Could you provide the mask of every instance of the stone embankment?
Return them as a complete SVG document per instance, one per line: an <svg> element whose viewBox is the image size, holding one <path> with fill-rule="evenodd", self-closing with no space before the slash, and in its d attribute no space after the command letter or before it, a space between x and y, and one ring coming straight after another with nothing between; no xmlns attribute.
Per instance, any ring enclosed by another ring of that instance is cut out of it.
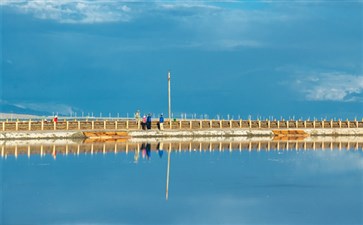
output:
<svg viewBox="0 0 363 225"><path fill-rule="evenodd" d="M0 132L0 140L27 139L84 139L88 138L107 139L132 138L143 138L172 137L176 138L185 137L271 137L280 138L289 137L296 138L300 137L303 138L311 136L363 136L363 128L332 128L310 129L239 129L231 128L233 129L223 128L224 129L176 130L121 130L117 131L113 130L106 130L64 131L51 130L45 131L18 131Z"/></svg>
<svg viewBox="0 0 363 225"><path fill-rule="evenodd" d="M87 137L82 133L84 132L76 131L13 131L11 132L0 132L0 140L9 140L20 139L24 140L29 139L79 139L83 139Z"/></svg>

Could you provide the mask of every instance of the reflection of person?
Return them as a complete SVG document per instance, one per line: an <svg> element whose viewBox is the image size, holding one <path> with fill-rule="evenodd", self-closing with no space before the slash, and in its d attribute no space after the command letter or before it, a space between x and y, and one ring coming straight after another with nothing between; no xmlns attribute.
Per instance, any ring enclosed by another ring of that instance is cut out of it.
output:
<svg viewBox="0 0 363 225"><path fill-rule="evenodd" d="M144 159L146 155L146 147L144 143L143 143L141 147L142 157Z"/></svg>
<svg viewBox="0 0 363 225"><path fill-rule="evenodd" d="M134 158L134 163L138 163L140 149L136 149L135 151Z"/></svg>
<svg viewBox="0 0 363 225"><path fill-rule="evenodd" d="M159 120L159 129L162 130L164 129L163 125L164 121L163 114L161 114Z"/></svg>
<svg viewBox="0 0 363 225"><path fill-rule="evenodd" d="M148 114L147 119L146 126L147 124L147 129L151 129L151 125L152 119L151 118L151 114Z"/></svg>
<svg viewBox="0 0 363 225"><path fill-rule="evenodd" d="M159 157L162 158L163 152L163 143L161 143L159 142L157 146L157 149Z"/></svg>
<svg viewBox="0 0 363 225"><path fill-rule="evenodd" d="M148 143L146 145L146 155L147 159L150 159L151 155L151 145L152 144Z"/></svg>

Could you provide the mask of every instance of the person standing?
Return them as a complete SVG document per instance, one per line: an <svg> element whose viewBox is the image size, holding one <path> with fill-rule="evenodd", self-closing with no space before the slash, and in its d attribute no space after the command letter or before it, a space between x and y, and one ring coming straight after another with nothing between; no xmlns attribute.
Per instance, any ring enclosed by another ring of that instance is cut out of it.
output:
<svg viewBox="0 0 363 225"><path fill-rule="evenodd" d="M159 120L159 129L162 130L164 129L163 125L164 121L163 114L161 114Z"/></svg>
<svg viewBox="0 0 363 225"><path fill-rule="evenodd" d="M135 120L138 121L139 121L140 117L140 112L138 109L135 114Z"/></svg>
<svg viewBox="0 0 363 225"><path fill-rule="evenodd" d="M134 113L136 124L137 122L138 129L140 126L140 112L138 109L135 114Z"/></svg>
<svg viewBox="0 0 363 225"><path fill-rule="evenodd" d="M147 118L144 114L142 121L142 129L145 130L146 130Z"/></svg>
<svg viewBox="0 0 363 225"><path fill-rule="evenodd" d="M151 114L148 114L147 118L147 122L146 126L147 124L147 129L151 129L151 122L152 124Z"/></svg>

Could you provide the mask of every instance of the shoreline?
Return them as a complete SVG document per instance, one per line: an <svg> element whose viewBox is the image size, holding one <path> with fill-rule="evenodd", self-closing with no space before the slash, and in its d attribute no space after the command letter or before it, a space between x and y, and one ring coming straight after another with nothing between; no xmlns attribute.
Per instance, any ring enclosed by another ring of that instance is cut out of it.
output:
<svg viewBox="0 0 363 225"><path fill-rule="evenodd" d="M211 129L189 130L117 130L119 131L111 130L107 130L59 131L22 131L0 132L0 140L23 140L46 139L122 139L155 138L177 138L200 137L219 137L223 138L230 137L281 137L281 138L288 137L297 137L301 138L312 137L329 137L352 136L363 136L363 128L342 128L304 129L298 128L300 129Z"/></svg>

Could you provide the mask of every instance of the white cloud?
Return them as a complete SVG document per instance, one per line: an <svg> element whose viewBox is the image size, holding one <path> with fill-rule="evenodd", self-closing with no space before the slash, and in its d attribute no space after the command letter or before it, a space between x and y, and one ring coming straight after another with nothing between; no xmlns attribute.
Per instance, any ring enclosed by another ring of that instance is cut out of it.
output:
<svg viewBox="0 0 363 225"><path fill-rule="evenodd" d="M87 1L83 0L79 1L65 0L59 0L57 1L3 1L1 4L15 9L22 13L31 14L36 18L53 20L62 23L82 23L84 24L123 21L125 22L130 20L131 16L129 14L131 8L122 2L114 1Z"/></svg>
<svg viewBox="0 0 363 225"><path fill-rule="evenodd" d="M124 5L121 7L122 11L129 12L131 11L131 8L127 7L129 6Z"/></svg>
<svg viewBox="0 0 363 225"><path fill-rule="evenodd" d="M238 40L224 40L220 41L220 45L226 48L230 48L247 47L261 47L265 45L261 42L254 40L246 40L240 39Z"/></svg>
<svg viewBox="0 0 363 225"><path fill-rule="evenodd" d="M256 35L255 28L261 26L265 26L274 21L281 21L281 14L277 13L239 8L224 8L215 6L202 2L184 2L176 4L172 3L159 5L158 12L168 16L169 19L174 22L176 27L185 34L184 42L180 43L180 47L200 48L208 50L234 50L242 48L256 48L265 47L268 45L265 39L260 35Z"/></svg>
<svg viewBox="0 0 363 225"><path fill-rule="evenodd" d="M246 47L252 48L266 46L266 41L262 41L259 35L257 38L253 30L261 24L268 24L272 21L281 21L286 19L286 15L282 15L278 13L246 9L242 8L224 8L213 5L213 2L193 1L152 1L145 3L140 2L99 0L90 1L86 0L72 1L74 0L63 0L53 1L49 0L39 1L29 1L25 0L15 1L9 1L5 0L2 4L15 9L21 13L30 14L37 18L47 20L53 20L62 23L74 23L87 24L111 22L127 22L138 17L146 17L158 15L161 20L166 19L175 25L178 31L182 32L186 35L182 43L172 43L175 45L182 47L202 48L212 50L218 50L222 49L231 50ZM163 46L168 45L163 42Z"/></svg>
<svg viewBox="0 0 363 225"><path fill-rule="evenodd" d="M188 1L184 1L182 2L164 3L161 2L160 7L167 10L182 9L198 8L211 9L220 9L220 7L215 6L206 4L202 2Z"/></svg>
<svg viewBox="0 0 363 225"><path fill-rule="evenodd" d="M268 7L254 8L238 1L224 1L222 5L212 1L153 1L145 2L139 1L87 0L51 0L35 1L23 0L17 1L3 0L2 4L17 9L18 12L30 14L37 18L52 20L62 23L75 23L86 24L116 22L128 22L140 18L137 22L149 20L155 22L142 27L143 37L148 37L146 41L163 42L158 45L154 43L141 46L139 37L129 40L137 45L124 45L128 48L144 49L152 47L159 48L173 47L188 48L197 48L209 50L238 50L242 48L255 48L294 45L288 41L284 41L278 36L280 28L291 29L296 21L300 23L307 18L311 19L310 10L296 9L297 7L277 3L271 4L267 2L257 3L261 6L268 5ZM164 25L161 35L152 34L148 36L151 27L158 31ZM174 35L165 41L159 37L166 37L178 31L177 39ZM171 31L165 34L166 29Z"/></svg>
<svg viewBox="0 0 363 225"><path fill-rule="evenodd" d="M358 101L363 101L362 97L363 91L363 75L352 75L341 73L325 73L321 74L310 75L299 79L295 81L295 87L304 94L307 100L316 101L341 101L345 102Z"/></svg>

